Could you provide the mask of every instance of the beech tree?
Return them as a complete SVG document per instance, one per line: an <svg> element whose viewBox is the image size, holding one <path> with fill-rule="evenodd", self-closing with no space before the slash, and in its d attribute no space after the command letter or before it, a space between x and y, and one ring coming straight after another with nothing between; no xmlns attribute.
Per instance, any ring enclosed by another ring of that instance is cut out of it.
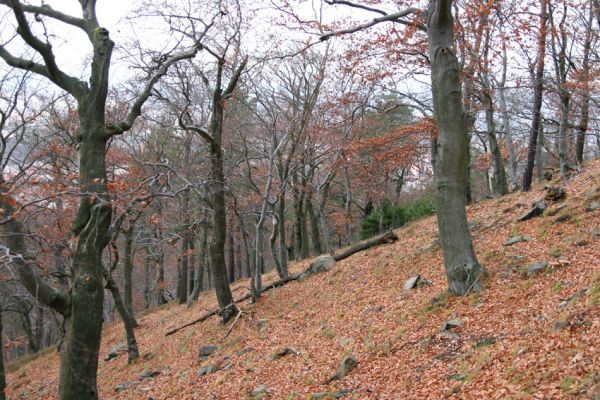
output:
<svg viewBox="0 0 600 400"><path fill-rule="evenodd" d="M437 145L436 168L437 207L438 225L449 289L452 294L463 295L469 292L481 290L483 283L481 279L482 269L477 261L467 223L465 204L465 195L467 187L468 141L467 123L463 106L460 73L453 28L452 0L431 0L426 12L413 8L407 8L394 13L387 13L381 10L376 10L381 16L361 25L321 35L321 41L336 35L352 33L369 28L380 23L392 21L427 31L434 109L434 116L440 132ZM371 7L357 5L343 1L332 0L330 4L349 4L354 7L374 11ZM413 21L406 19L412 15L422 15L425 25L419 20Z"/></svg>
<svg viewBox="0 0 600 400"><path fill-rule="evenodd" d="M4 42L0 46L0 57L10 66L31 72L47 79L76 99L78 107L79 129L78 137L80 202L77 215L70 229L70 245L72 249L71 287L68 292L55 288L40 278L33 261L29 257L21 223L14 215L17 206L13 197L2 188L2 208L10 220L5 223L6 240L11 254L11 261L15 266L23 285L37 298L64 316L66 328L66 336L61 355L59 394L60 399L98 399L96 379L102 323L103 300L104 296L102 253L108 242L112 210L106 172L106 144L111 137L128 131L141 113L142 106L150 96L154 85L173 63L196 55L197 47L162 58L148 78L142 90L132 104L126 117L117 123L106 120L106 109L112 53L114 46L108 31L100 25L96 15L96 0L80 0L81 17L65 14L45 4L40 6L24 4L16 0L2 0L0 4L12 10L17 34L28 51L36 54L42 60L28 58L28 52L17 55ZM38 36L32 28L34 17L64 24L77 28L86 35L93 49L88 83L63 71L59 66L48 36Z"/></svg>

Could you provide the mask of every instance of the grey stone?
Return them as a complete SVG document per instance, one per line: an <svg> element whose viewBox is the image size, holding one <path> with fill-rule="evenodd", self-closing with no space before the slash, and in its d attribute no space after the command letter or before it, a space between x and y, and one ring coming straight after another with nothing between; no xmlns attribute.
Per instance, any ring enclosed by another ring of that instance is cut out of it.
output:
<svg viewBox="0 0 600 400"><path fill-rule="evenodd" d="M596 201L592 201L586 208L586 212L591 212L600 208L600 202Z"/></svg>
<svg viewBox="0 0 600 400"><path fill-rule="evenodd" d="M569 326L569 322L566 320L558 320L554 322L552 330L555 332L557 332L563 330Z"/></svg>
<svg viewBox="0 0 600 400"><path fill-rule="evenodd" d="M504 243L504 246L511 246L524 240L522 236L512 236L508 241Z"/></svg>
<svg viewBox="0 0 600 400"><path fill-rule="evenodd" d="M549 264L547 261L540 261L542 262L537 262L528 266L527 267L527 275L529 276L533 276L539 273L545 271Z"/></svg>
<svg viewBox="0 0 600 400"><path fill-rule="evenodd" d="M138 379L141 381L144 381L142 380L153 378L161 374L161 371L152 371L149 370L145 371L141 374L140 375Z"/></svg>
<svg viewBox="0 0 600 400"><path fill-rule="evenodd" d="M266 330L268 320L266 319L260 319L257 321L257 325L258 327L260 332L262 332L265 330Z"/></svg>
<svg viewBox="0 0 600 400"><path fill-rule="evenodd" d="M550 209L546 211L546 215L550 216L554 216L567 207L567 205L566 204L562 204L552 209Z"/></svg>
<svg viewBox="0 0 600 400"><path fill-rule="evenodd" d="M533 204L531 209L525 213L521 215L518 219L519 223L541 215L543 214L547 207L546 203L544 201L540 201L538 202Z"/></svg>
<svg viewBox="0 0 600 400"><path fill-rule="evenodd" d="M456 327L461 327L462 325L462 321L458 319L452 319L447 321L446 321L442 324L441 329L441 331L446 331Z"/></svg>
<svg viewBox="0 0 600 400"><path fill-rule="evenodd" d="M565 222L571 219L571 215L569 214L564 214L560 216L553 221L553 224L557 224L560 223Z"/></svg>
<svg viewBox="0 0 600 400"><path fill-rule="evenodd" d="M353 355L349 355L342 360L335 375L332 376L329 381L337 380L338 379L342 379L351 371L358 365L358 361Z"/></svg>
<svg viewBox="0 0 600 400"><path fill-rule="evenodd" d="M385 307L381 306L377 306L375 307L369 307L365 308L363 312L366 314L374 313L378 313L383 311Z"/></svg>
<svg viewBox="0 0 600 400"><path fill-rule="evenodd" d="M204 345L200 347L198 357L201 358L206 358L212 355L218 350L218 346L214 345Z"/></svg>
<svg viewBox="0 0 600 400"><path fill-rule="evenodd" d="M266 398L268 394L267 395L268 386L265 384L259 386L252 390L251 394L252 394L253 399L261 399Z"/></svg>
<svg viewBox="0 0 600 400"><path fill-rule="evenodd" d="M216 369L214 365L210 365L202 367L197 371L196 375L199 377L213 373Z"/></svg>
<svg viewBox="0 0 600 400"><path fill-rule="evenodd" d="M566 307L571 306L580 298L586 295L588 291L588 289L587 288L583 288L567 298L562 300L559 304L559 308L563 308Z"/></svg>
<svg viewBox="0 0 600 400"><path fill-rule="evenodd" d="M558 201L563 199L566 198L566 194L565 190L561 187L553 187L551 186L547 188L547 192L544 198L545 200L554 201Z"/></svg>
<svg viewBox="0 0 600 400"><path fill-rule="evenodd" d="M270 355L269 354L268 360L273 361L282 358L289 355L297 355L301 353L296 349L292 347L285 347L283 348L277 349L277 350Z"/></svg>
<svg viewBox="0 0 600 400"><path fill-rule="evenodd" d="M315 274L328 271L335 265L335 261L332 256L328 255L321 255L314 260L311 264L309 268L300 275L297 279L297 281L303 281Z"/></svg>
<svg viewBox="0 0 600 400"><path fill-rule="evenodd" d="M316 273L329 271L335 264L335 260L331 256L327 255L323 255L316 258L313 262L310 267L311 272Z"/></svg>
<svg viewBox="0 0 600 400"><path fill-rule="evenodd" d="M330 394L327 392L320 392L316 393L313 393L311 396L311 400L320 400L325 398Z"/></svg>
<svg viewBox="0 0 600 400"><path fill-rule="evenodd" d="M402 290L407 291L408 291L416 287L417 284L421 277L419 276L421 275L417 275L410 277L405 283Z"/></svg>
<svg viewBox="0 0 600 400"><path fill-rule="evenodd" d="M342 389L334 393L333 397L336 399L338 399L346 396L349 394L349 390L347 389Z"/></svg>
<svg viewBox="0 0 600 400"><path fill-rule="evenodd" d="M123 343L122 343L112 349L109 353L104 359L104 361L109 361L113 359L119 357L120 353L127 350L127 345Z"/></svg>
<svg viewBox="0 0 600 400"><path fill-rule="evenodd" d="M115 387L115 391L118 392L122 391L136 384L135 382L124 382L124 383L116 385Z"/></svg>

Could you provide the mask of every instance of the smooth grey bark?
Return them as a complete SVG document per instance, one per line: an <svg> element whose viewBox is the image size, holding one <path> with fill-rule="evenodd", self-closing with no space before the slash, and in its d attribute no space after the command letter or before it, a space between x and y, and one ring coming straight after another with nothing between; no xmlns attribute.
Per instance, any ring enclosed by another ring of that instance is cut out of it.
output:
<svg viewBox="0 0 600 400"><path fill-rule="evenodd" d="M124 306L129 316L134 327L138 325L135 317L133 305L133 280L132 276L134 267L133 238L135 223L138 217L134 217L129 220L129 224L124 233L125 246L124 247L124 293L123 298Z"/></svg>
<svg viewBox="0 0 600 400"><path fill-rule="evenodd" d="M178 274L177 290L178 304L183 304L187 302L188 289L189 265L189 257L188 253L189 249L189 234L186 227L186 230L183 234L183 238L181 244Z"/></svg>
<svg viewBox="0 0 600 400"><path fill-rule="evenodd" d="M285 215L285 186L281 188L281 192L278 197L277 206L277 218L278 222L277 226L278 238L278 250L279 262L280 270L278 270L278 274L280 278L284 278L289 275L288 270L288 252L286 242Z"/></svg>
<svg viewBox="0 0 600 400"><path fill-rule="evenodd" d="M537 137L538 137L536 145L535 154L535 167L536 179L539 183L544 180L545 153L544 151L545 137L544 128L542 123L540 121L540 124Z"/></svg>
<svg viewBox="0 0 600 400"><path fill-rule="evenodd" d="M227 254L228 258L227 262L228 278L230 283L236 282L234 281L239 278L236 274L235 257L235 239L232 232L228 232L227 247L228 245Z"/></svg>
<svg viewBox="0 0 600 400"><path fill-rule="evenodd" d="M531 188L538 136L541 124L541 111L543 91L543 77L545 65L545 53L547 29L547 23L548 15L547 11L548 5L548 0L542 0L541 3L539 33L537 47L537 63L533 82L534 92L534 97L532 123L530 134L526 167L523 176L522 191L529 191Z"/></svg>
<svg viewBox="0 0 600 400"><path fill-rule="evenodd" d="M467 223L465 204L469 139L466 120L463 107L460 78L460 67L455 54L453 24L451 10L452 0L434 0L429 3L427 19L427 31L432 73L432 90L434 106L434 116L440 129L436 167L437 209L438 228L448 282L449 292L459 295L464 295L470 291L481 291L483 284L481 280L482 269L477 261Z"/></svg>
<svg viewBox="0 0 600 400"><path fill-rule="evenodd" d="M350 179L349 169L347 165L344 165L343 172L344 170L344 183L345 197L346 195L344 210L348 221L353 221L352 214L353 194ZM356 242L356 230L353 222L349 222L347 228L347 243L350 244ZM381 231L381 222L380 224L380 233Z"/></svg>
<svg viewBox="0 0 600 400"><path fill-rule="evenodd" d="M159 306L167 303L165 295L165 281L164 277L165 273L164 256L163 226L162 215L163 206L158 200L156 203L156 210L157 222L154 231L155 240L157 241L157 245L153 251L155 258L157 270L156 283L156 289L157 305Z"/></svg>
<svg viewBox="0 0 600 400"><path fill-rule="evenodd" d="M235 69L233 75L227 86L223 88L223 69L226 63L225 56L219 56L215 53L211 53L217 60L216 82L211 91L212 98L211 109L211 115L208 130L200 127L187 124L183 119L183 115L189 115L185 109L180 117L179 123L182 128L196 132L208 144L210 151L210 174L211 178L209 186L210 199L213 213L213 227L212 242L210 246L210 256L213 281L223 323L227 323L231 318L237 314L238 310L234 302L229 284L225 259L225 248L227 235L226 204L225 194L226 190L224 168L224 158L222 146L223 128L225 113L225 104L233 95L241 74L247 63L247 56Z"/></svg>
<svg viewBox="0 0 600 400"><path fill-rule="evenodd" d="M484 99L487 130L487 134L490 145L490 150L493 162L493 169L492 188L494 193L501 196L507 194L508 190L503 160L496 136L496 127L494 119L494 112L492 99L490 94L486 91L483 95Z"/></svg>
<svg viewBox="0 0 600 400"><path fill-rule="evenodd" d="M315 254L319 255L323 253L323 248L320 237L319 225L319 221L315 209L313 202L313 193L311 188L307 194L307 198L306 205L307 213L310 224L311 233L311 237Z"/></svg>
<svg viewBox="0 0 600 400"><path fill-rule="evenodd" d="M501 130L505 140L508 152L508 173L511 184L511 190L516 190L519 184L517 177L517 158L512 135L512 131L510 121L510 116L506 99L506 84L508 65L508 60L506 44L503 40L502 49L502 76L498 90L498 98L500 105L502 117L502 125Z"/></svg>
<svg viewBox="0 0 600 400"><path fill-rule="evenodd" d="M571 94L567 87L567 80L570 67L567 63L567 51L568 41L567 32L564 26L567 14L567 3L563 3L563 15L557 29L554 19L554 8L550 7L551 11L549 14L550 25L557 34L550 35L551 40L552 58L554 66L557 90L560 100L560 115L558 141L558 157L561 176L564 181L569 180L570 170L567 155L567 131L569 127L569 115L571 104Z"/></svg>
<svg viewBox="0 0 600 400"><path fill-rule="evenodd" d="M198 298L200 293L204 287L204 278L206 267L206 257L208 242L208 225L209 224L205 223L202 230L202 234L200 242L200 250L197 258L198 262L198 266L197 271L195 276L194 285L192 292L188 300L188 306L191 306Z"/></svg>
<svg viewBox="0 0 600 400"><path fill-rule="evenodd" d="M106 287L111 293L117 310L123 322L125 328L126 334L128 357L128 363L132 363L136 359L140 357L134 330L134 320L129 312L126 308L124 301L121 297L119 289L114 279L110 276L106 276Z"/></svg>
<svg viewBox="0 0 600 400"><path fill-rule="evenodd" d="M593 10L590 10L584 45L584 50L581 70L582 72L582 83L583 87L582 91L581 108L579 122L577 129L576 144L576 159L579 165L582 164L584 157L584 150L587 132L589 124L590 92L590 57L592 37Z"/></svg>

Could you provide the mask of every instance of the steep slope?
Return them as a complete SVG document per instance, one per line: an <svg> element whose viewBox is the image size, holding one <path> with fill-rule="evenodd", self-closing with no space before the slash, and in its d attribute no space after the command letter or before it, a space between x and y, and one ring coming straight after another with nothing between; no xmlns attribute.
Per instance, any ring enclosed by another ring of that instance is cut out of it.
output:
<svg viewBox="0 0 600 400"><path fill-rule="evenodd" d="M596 160L566 186L567 200L552 203L544 215L522 223L515 220L546 193L542 186L535 186L529 194L516 193L470 206L468 211L478 258L488 272L483 293L460 298L445 296L446 284L434 218L419 221L396 231L401 240L393 244L370 249L337 263L331 271L270 291L256 304L241 304L243 313L227 337L228 327L223 327L215 317L165 338L164 333L214 308L213 293L204 293L199 303L190 308L172 304L138 319L141 325L137 332L142 359L128 366L125 354L108 362L100 361L99 374L102 399L253 399L252 390L266 384L266 394L275 399L305 399L316 393L344 395L343 399L522 399L599 398L600 389L600 209L585 211L600 201L600 160ZM54 398L57 390L58 355L53 353L34 360L8 376L10 399ZM116 323L105 329L101 357L124 340L122 326ZM344 357L353 354L359 364L342 379L327 383ZM432 284L404 293L402 289L405 280L418 273ZM529 278L526 266L540 261L550 261L547 269ZM220 346L214 355L198 360L199 347L210 344ZM447 320L459 320L461 325L442 332L440 327ZM235 285L237 298L247 293L247 281ZM269 356L288 346L292 353L272 360ZM505 242L516 235L530 239L506 247ZM198 377L202 366L214 366L216 371ZM160 371L159 375L139 380L142 374ZM294 272L302 270L308 263L293 264ZM115 388L123 383L126 387L118 392Z"/></svg>

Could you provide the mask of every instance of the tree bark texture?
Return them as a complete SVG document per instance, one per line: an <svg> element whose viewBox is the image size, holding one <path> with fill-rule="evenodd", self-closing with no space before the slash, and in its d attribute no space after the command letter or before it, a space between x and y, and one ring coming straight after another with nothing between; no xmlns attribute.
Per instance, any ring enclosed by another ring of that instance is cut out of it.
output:
<svg viewBox="0 0 600 400"><path fill-rule="evenodd" d="M459 63L455 54L451 0L435 0L430 2L427 23L428 38L432 72L432 88L434 104L434 115L440 131L436 167L437 214L440 239L448 282L449 292L462 296L470 291L478 291L482 289L481 274L482 270L476 258L467 224L465 205L465 194L467 185L468 141L467 125L464 113L462 100Z"/></svg>

